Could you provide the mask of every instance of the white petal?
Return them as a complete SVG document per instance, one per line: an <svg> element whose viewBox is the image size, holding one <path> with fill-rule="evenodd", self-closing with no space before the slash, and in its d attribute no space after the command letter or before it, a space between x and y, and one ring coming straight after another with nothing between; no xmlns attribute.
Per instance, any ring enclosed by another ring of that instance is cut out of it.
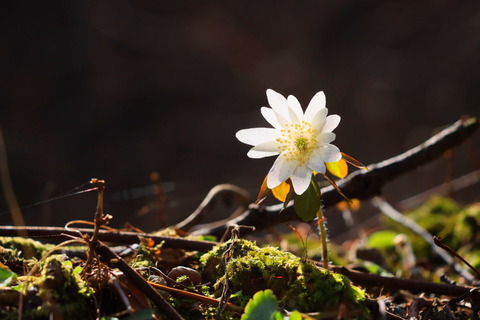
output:
<svg viewBox="0 0 480 320"><path fill-rule="evenodd" d="M291 178L294 190L297 195L300 195L304 193L307 189L311 181L311 179L312 171L306 166L298 166L295 170L291 176Z"/></svg>
<svg viewBox="0 0 480 320"><path fill-rule="evenodd" d="M272 140L272 141L265 142L255 146L249 150L257 151L268 152L275 152L278 154L279 154L278 147L278 143L276 140Z"/></svg>
<svg viewBox="0 0 480 320"><path fill-rule="evenodd" d="M307 164L311 169L320 173L325 173L326 171L325 164L323 163L330 162L335 162L341 159L342 156L339 150L336 146L329 144L325 144L327 145L322 146L316 150L313 151Z"/></svg>
<svg viewBox="0 0 480 320"><path fill-rule="evenodd" d="M321 150L322 148L324 162L334 162L339 161L342 157L341 153L338 147L335 146L331 144L327 144L321 147Z"/></svg>
<svg viewBox="0 0 480 320"><path fill-rule="evenodd" d="M267 99L271 108L283 117L284 119L289 120L288 104L286 99L282 94L278 93L271 89L266 90L267 98Z"/></svg>
<svg viewBox="0 0 480 320"><path fill-rule="evenodd" d="M341 119L340 116L336 115L331 115L326 118L326 121L322 131L325 132L332 132L338 125Z"/></svg>
<svg viewBox="0 0 480 320"><path fill-rule="evenodd" d="M326 171L324 156L324 151L322 147L320 147L312 152L307 164L310 169L319 173L325 173Z"/></svg>
<svg viewBox="0 0 480 320"><path fill-rule="evenodd" d="M274 140L279 137L279 133L276 129L270 128L250 128L248 129L243 129L237 132L236 135L237 139L243 143L255 146L262 143Z"/></svg>
<svg viewBox="0 0 480 320"><path fill-rule="evenodd" d="M275 188L277 186L281 183L288 179L295 169L297 165L297 162L287 160L284 154L280 154L278 158L275 161L267 176L267 187L271 189Z"/></svg>
<svg viewBox="0 0 480 320"><path fill-rule="evenodd" d="M284 118L272 109L265 107L261 107L261 112L265 119L275 128L279 130L283 129L283 127L287 122Z"/></svg>
<svg viewBox="0 0 480 320"><path fill-rule="evenodd" d="M314 115L320 110L326 107L326 99L325 95L322 90L321 92L316 93L315 95L310 102L305 112L305 116L304 117L307 122L310 122L313 118Z"/></svg>
<svg viewBox="0 0 480 320"><path fill-rule="evenodd" d="M322 132L320 135L319 140L320 144L328 144L333 141L335 140L336 136L337 135L331 132Z"/></svg>
<svg viewBox="0 0 480 320"><path fill-rule="evenodd" d="M326 118L328 111L327 107L322 109L320 109L313 117L313 119L309 119L305 118L305 120L311 124L313 128L314 129L318 132L322 132L322 128L324 127L326 120Z"/></svg>
<svg viewBox="0 0 480 320"><path fill-rule="evenodd" d="M300 103L296 97L292 95L289 95L287 99L288 105L290 110L292 110L295 114L296 118L300 121L304 120L303 119L303 111L301 107ZM292 122L294 122L293 120L292 118Z"/></svg>
<svg viewBox="0 0 480 320"><path fill-rule="evenodd" d="M248 157L256 159L261 158L278 155L278 152L259 151L258 151L250 149L247 154Z"/></svg>
<svg viewBox="0 0 480 320"><path fill-rule="evenodd" d="M312 155L308 163L308 167L313 171L315 171L319 173L325 173L326 171L325 163L323 162L321 157L319 157L317 158Z"/></svg>
<svg viewBox="0 0 480 320"><path fill-rule="evenodd" d="M291 123L296 124L300 123L300 121L295 112L296 111L294 111L290 108L288 108L290 121Z"/></svg>

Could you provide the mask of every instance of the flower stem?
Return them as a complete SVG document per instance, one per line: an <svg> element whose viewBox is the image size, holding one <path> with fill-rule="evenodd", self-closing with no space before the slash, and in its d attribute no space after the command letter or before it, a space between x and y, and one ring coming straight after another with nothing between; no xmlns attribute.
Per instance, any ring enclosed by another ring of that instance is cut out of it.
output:
<svg viewBox="0 0 480 320"><path fill-rule="evenodd" d="M328 270L329 270L328 257L327 238L325 224L322 208L320 204L319 210L317 212L318 224L319 226L322 245L322 255L323 267Z"/></svg>

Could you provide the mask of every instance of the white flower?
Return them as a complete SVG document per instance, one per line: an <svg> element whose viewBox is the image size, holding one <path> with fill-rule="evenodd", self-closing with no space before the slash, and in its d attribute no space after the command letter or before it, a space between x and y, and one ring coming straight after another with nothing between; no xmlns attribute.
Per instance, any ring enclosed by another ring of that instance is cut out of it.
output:
<svg viewBox="0 0 480 320"><path fill-rule="evenodd" d="M319 92L313 97L304 113L298 100L290 94L287 99L282 95L268 88L266 95L271 108L261 107L261 113L274 128L253 128L240 130L236 134L237 139L244 143L252 146L247 155L251 158L261 158L270 156L279 155L269 172L267 178L267 187L273 189L289 178L291 179L295 193L299 195L306 191L310 183L312 172L326 173L325 163L339 161L342 156L339 149L330 143L337 137L332 132L338 125L340 121L340 116L336 115L327 116L326 99L323 92Z"/></svg>

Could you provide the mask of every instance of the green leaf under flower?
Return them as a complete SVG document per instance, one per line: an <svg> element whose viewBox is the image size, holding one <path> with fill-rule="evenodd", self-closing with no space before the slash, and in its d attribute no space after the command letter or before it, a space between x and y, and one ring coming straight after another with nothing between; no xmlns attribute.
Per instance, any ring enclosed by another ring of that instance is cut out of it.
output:
<svg viewBox="0 0 480 320"><path fill-rule="evenodd" d="M321 192L316 179L314 175L312 174L310 185L304 193L295 197L294 204L295 211L298 217L307 222L312 220L315 218L316 214L320 207L321 203Z"/></svg>

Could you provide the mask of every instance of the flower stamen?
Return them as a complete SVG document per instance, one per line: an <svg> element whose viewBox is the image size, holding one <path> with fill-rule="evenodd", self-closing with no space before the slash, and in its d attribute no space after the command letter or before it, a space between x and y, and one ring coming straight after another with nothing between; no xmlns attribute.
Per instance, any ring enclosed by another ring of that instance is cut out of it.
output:
<svg viewBox="0 0 480 320"><path fill-rule="evenodd" d="M303 121L299 124L286 124L281 132L281 136L275 140L279 143L279 149L280 153L284 153L287 159L291 161L296 161L303 165L307 163L310 158L313 151L318 147L318 143L316 130L313 129L310 123Z"/></svg>

